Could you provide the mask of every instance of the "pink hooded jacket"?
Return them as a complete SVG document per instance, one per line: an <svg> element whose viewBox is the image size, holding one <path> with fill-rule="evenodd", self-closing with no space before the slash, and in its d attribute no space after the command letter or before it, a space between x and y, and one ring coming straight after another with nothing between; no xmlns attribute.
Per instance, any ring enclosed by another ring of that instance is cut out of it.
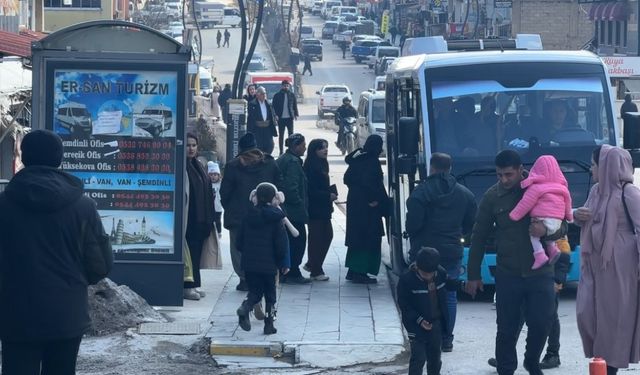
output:
<svg viewBox="0 0 640 375"><path fill-rule="evenodd" d="M568 184L555 158L549 155L542 155L536 161L531 169L527 178L521 182L521 187L526 190L521 200L509 215L512 220L516 221L520 220L529 213L531 217L542 218L546 218L565 219L569 221L573 221L571 197L568 188Z"/></svg>

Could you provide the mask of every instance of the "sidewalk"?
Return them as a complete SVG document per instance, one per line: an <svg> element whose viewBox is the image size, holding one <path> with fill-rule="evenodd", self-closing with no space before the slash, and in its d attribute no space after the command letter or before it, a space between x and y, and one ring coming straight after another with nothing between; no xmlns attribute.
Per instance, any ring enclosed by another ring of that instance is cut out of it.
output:
<svg viewBox="0 0 640 375"><path fill-rule="evenodd" d="M215 292L219 294L209 319L212 324L205 336L211 338L211 353L223 353L227 355L213 355L219 363L237 365L240 359L234 355L261 354L268 356L281 356L290 357L289 362L295 365L308 365L322 367L335 367L367 362L388 362L404 351L404 340L399 316L392 296L384 265L378 277L378 284L372 285L354 284L343 279L346 273L344 266L346 251L344 244L345 228L345 215L337 209L333 220L334 234L333 243L324 265L324 269L330 280L326 282L315 282L305 285L280 285L278 292L277 334L266 336L262 334L263 323L252 316L252 330L248 333L239 328L236 310L247 294L234 289L240 279L231 271L229 262L228 241L223 241L223 253L226 258L225 270L214 272L230 275L224 286L217 284ZM204 301L217 297L208 295Z"/></svg>

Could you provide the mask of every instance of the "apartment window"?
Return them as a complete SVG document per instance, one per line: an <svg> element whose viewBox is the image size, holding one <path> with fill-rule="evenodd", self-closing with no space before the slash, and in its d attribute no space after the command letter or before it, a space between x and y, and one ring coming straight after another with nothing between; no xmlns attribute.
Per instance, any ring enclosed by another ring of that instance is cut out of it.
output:
<svg viewBox="0 0 640 375"><path fill-rule="evenodd" d="M44 8L101 8L101 0L44 0Z"/></svg>
<svg viewBox="0 0 640 375"><path fill-rule="evenodd" d="M609 21L607 23L607 45L613 45L613 22Z"/></svg>

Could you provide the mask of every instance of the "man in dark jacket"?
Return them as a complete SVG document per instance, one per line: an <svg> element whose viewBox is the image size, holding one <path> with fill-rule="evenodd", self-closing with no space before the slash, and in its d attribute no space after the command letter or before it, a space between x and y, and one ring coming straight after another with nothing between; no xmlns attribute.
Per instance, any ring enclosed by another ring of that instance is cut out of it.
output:
<svg viewBox="0 0 640 375"><path fill-rule="evenodd" d="M224 227L230 231L230 251L234 270L241 280L236 289L240 291L247 291L248 289L242 268L241 255L236 246L237 234L244 217L253 206L249 199L250 192L261 182L269 182L281 187L281 173L275 161L271 156L260 151L256 146L255 137L249 132L239 139L239 155L226 165L220 189L221 202L224 209Z"/></svg>
<svg viewBox="0 0 640 375"><path fill-rule="evenodd" d="M291 265L289 274L284 278L283 282L288 283L302 284L312 282L309 278L303 277L299 268L305 253L306 241L306 225L308 222L308 196L306 175L303 168L303 163L301 158L304 154L306 150L306 144L304 136L298 133L294 133L286 140L287 151L277 159L277 163L281 172L283 177L283 181L281 189L286 198L283 207L290 221L299 232L299 237L294 237L288 232L290 245Z"/></svg>
<svg viewBox="0 0 640 375"><path fill-rule="evenodd" d="M528 330L524 366L530 374L541 375L539 361L549 330L549 323L553 318L555 292L552 265L547 265L532 271L533 253L529 235L545 237L546 232L543 225L532 225L528 216L518 221L511 221L509 214L522 198L524 191L520 186L525 174L519 154L512 150L503 150L496 156L495 161L498 182L485 193L480 203L476 220L472 233L468 265L468 280L466 284L466 292L473 296L483 288L480 271L486 246L491 234L495 232L496 266L495 274L497 323L496 348L497 371L501 375L513 375L518 365L516 346L520 329L520 319L523 309ZM566 234L566 222L560 231L550 236L544 240L557 240Z"/></svg>
<svg viewBox="0 0 640 375"><path fill-rule="evenodd" d="M63 154L62 140L54 133L44 130L36 130L26 135L21 145L24 168L14 176L0 197L0 337L2 344L2 374L74 374L77 355L82 337L91 324L88 309L87 286L98 281L107 275L113 263L112 250L93 200L85 196L81 180L59 169Z"/></svg>
<svg viewBox="0 0 640 375"><path fill-rule="evenodd" d="M335 121L338 126L338 136L337 140L336 145L340 148L344 141L344 128L343 123L341 120L349 117L353 117L357 118L358 116L357 110L353 107L351 103L351 99L349 96L345 96L342 100L342 105L337 108L336 112Z"/></svg>
<svg viewBox="0 0 640 375"><path fill-rule="evenodd" d="M443 153L433 153L430 160L430 168L429 177L414 189L407 201L406 228L411 243L410 256L411 261L415 260L418 251L424 246L437 248L440 253L441 265L447 272L447 276L450 281L456 282L460 275L461 263L463 251L462 239L464 235L470 234L474 223L477 207L473 193L463 185L457 183L455 177L451 175L451 157ZM448 293L448 305L449 317L442 343L442 350L449 353L453 347L453 332L456 318L457 304L457 294L455 289Z"/></svg>
<svg viewBox="0 0 640 375"><path fill-rule="evenodd" d="M247 132L252 132L255 137L258 149L267 154L272 154L274 147L273 137L279 136L276 127L276 122L274 110L272 106L267 99L266 89L261 86L256 89L256 98L248 104Z"/></svg>
<svg viewBox="0 0 640 375"><path fill-rule="evenodd" d="M218 97L218 103L220 106L222 113L222 119L225 124L229 121L228 116L228 110L227 101L232 98L231 85L229 84L225 84L224 88L220 93Z"/></svg>
<svg viewBox="0 0 640 375"><path fill-rule="evenodd" d="M283 80L282 83L281 90L274 95L272 103L278 125L279 140L279 152L281 156L283 152L284 132L285 127L287 130L287 137L294 133L294 120L297 120L299 115L296 96L290 90L290 82L287 80Z"/></svg>
<svg viewBox="0 0 640 375"><path fill-rule="evenodd" d="M425 247L418 252L415 262L410 266L410 270L399 278L397 289L397 298L402 317L402 321L410 339L411 353L408 375L421 375L426 361L428 375L439 375L441 367L441 341L446 329L448 313L446 306L446 292L447 282L446 271L439 264L439 254L436 249Z"/></svg>
<svg viewBox="0 0 640 375"><path fill-rule="evenodd" d="M242 263L249 289L246 299L237 310L240 328L248 332L251 328L249 314L253 306L259 303L264 295L266 304L264 334L273 334L277 332L273 324L275 314L276 292L275 277L279 269L286 273L285 264L286 252L288 252L285 230L282 220L285 216L283 211L270 205L276 194L274 184L262 183L256 187L257 206L251 208L243 220L237 239L237 249L243 253Z"/></svg>

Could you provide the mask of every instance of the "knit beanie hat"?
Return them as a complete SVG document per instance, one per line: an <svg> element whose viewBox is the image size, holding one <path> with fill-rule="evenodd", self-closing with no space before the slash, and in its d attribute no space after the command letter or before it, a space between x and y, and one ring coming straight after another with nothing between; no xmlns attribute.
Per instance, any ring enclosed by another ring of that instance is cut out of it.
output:
<svg viewBox="0 0 640 375"><path fill-rule="evenodd" d="M428 247L422 247L418 253L416 259L416 266L421 270L425 272L435 272L437 269L440 262L440 255L438 251L434 248Z"/></svg>
<svg viewBox="0 0 640 375"><path fill-rule="evenodd" d="M48 130L38 129L30 132L25 136L21 143L22 158L22 162L26 167L39 165L42 166L48 166L58 168L62 162L63 152L63 146L61 138L53 132Z"/></svg>
<svg viewBox="0 0 640 375"><path fill-rule="evenodd" d="M274 185L270 183L260 183L256 188L256 196L258 200L258 203L271 203L276 194L277 191Z"/></svg>
<svg viewBox="0 0 640 375"><path fill-rule="evenodd" d="M210 174L212 173L216 173L220 174L220 168L218 163L212 161L208 161L207 164L208 173Z"/></svg>
<svg viewBox="0 0 640 375"><path fill-rule="evenodd" d="M246 151L257 147L257 145L255 137L253 133L248 132L240 138L239 141L238 145L239 149L239 153L245 152Z"/></svg>

